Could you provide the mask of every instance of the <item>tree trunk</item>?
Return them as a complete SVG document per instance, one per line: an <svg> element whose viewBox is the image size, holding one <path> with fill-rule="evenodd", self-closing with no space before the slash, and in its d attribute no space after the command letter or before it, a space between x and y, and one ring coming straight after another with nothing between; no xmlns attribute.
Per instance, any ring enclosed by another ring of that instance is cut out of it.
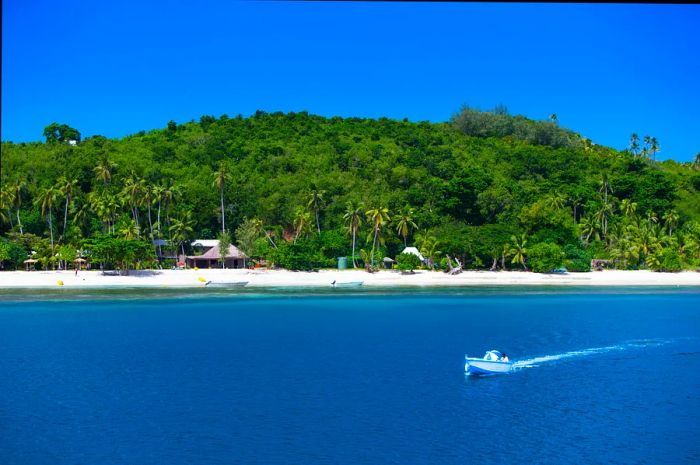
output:
<svg viewBox="0 0 700 465"><path fill-rule="evenodd" d="M161 237L161 224L160 220L161 206L161 202L162 201L158 200L157 225L158 223L158 238L160 241ZM160 262L162 259L162 250L161 245L159 240L158 247L158 253L159 255L158 258Z"/></svg>
<svg viewBox="0 0 700 465"><path fill-rule="evenodd" d="M497 269L498 257L493 257L493 261L492 266L490 270L491 271L496 271Z"/></svg>
<svg viewBox="0 0 700 465"><path fill-rule="evenodd" d="M63 234L64 239L65 237L67 221L67 216L69 201L69 195L67 195L66 198L66 200L64 212L64 217Z"/></svg>
<svg viewBox="0 0 700 465"><path fill-rule="evenodd" d="M225 215L224 206L223 193L223 189L222 187L220 196L221 210L222 229L222 233L225 233Z"/></svg>
<svg viewBox="0 0 700 465"><path fill-rule="evenodd" d="M148 205L148 213L149 229L149 233L151 237L151 240L153 237L153 231L151 214L151 210L150 203Z"/></svg>
<svg viewBox="0 0 700 465"><path fill-rule="evenodd" d="M52 224L52 212L50 208L49 212L48 221L50 229L51 247L52 252L52 256L53 256L54 250L54 242Z"/></svg>
<svg viewBox="0 0 700 465"><path fill-rule="evenodd" d="M352 254L353 268L357 268L357 266L355 258L355 248L356 236L356 232L354 228L353 227L352 236Z"/></svg>
<svg viewBox="0 0 700 465"><path fill-rule="evenodd" d="M319 217L318 212L318 208L316 208L315 213L315 214L317 225L318 234L320 235L321 232L320 227Z"/></svg>
<svg viewBox="0 0 700 465"><path fill-rule="evenodd" d="M20 218L19 211L19 206L16 211L16 214L18 223L20 230L20 234L23 234L23 229Z"/></svg>

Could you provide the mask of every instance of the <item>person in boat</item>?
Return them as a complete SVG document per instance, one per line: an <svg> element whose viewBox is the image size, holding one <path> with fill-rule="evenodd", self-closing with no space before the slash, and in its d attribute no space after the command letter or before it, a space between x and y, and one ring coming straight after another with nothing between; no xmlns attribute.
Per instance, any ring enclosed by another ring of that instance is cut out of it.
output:
<svg viewBox="0 0 700 465"><path fill-rule="evenodd" d="M505 362L509 362L509 361L508 357L506 353L503 353L501 359L501 361Z"/></svg>

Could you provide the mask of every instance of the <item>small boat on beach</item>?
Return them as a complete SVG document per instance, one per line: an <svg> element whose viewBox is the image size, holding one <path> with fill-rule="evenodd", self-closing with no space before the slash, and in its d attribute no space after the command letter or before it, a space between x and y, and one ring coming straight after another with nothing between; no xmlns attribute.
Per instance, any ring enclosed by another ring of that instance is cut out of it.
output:
<svg viewBox="0 0 700 465"><path fill-rule="evenodd" d="M465 373L472 375L484 375L508 373L513 370L513 363L508 360L506 355L496 350L488 350L483 358L473 358L465 355Z"/></svg>
<svg viewBox="0 0 700 465"><path fill-rule="evenodd" d="M245 287L248 283L248 281L229 282L211 281L207 281L205 284L206 287L227 288L240 288Z"/></svg>
<svg viewBox="0 0 700 465"><path fill-rule="evenodd" d="M358 288L362 286L363 285L363 281L354 281L342 282L338 282L334 280L331 284L332 287L337 288Z"/></svg>

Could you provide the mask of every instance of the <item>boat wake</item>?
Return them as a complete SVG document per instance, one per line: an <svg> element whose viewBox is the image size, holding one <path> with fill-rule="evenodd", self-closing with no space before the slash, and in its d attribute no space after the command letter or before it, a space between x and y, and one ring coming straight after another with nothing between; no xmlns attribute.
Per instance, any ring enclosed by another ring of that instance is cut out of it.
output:
<svg viewBox="0 0 700 465"><path fill-rule="evenodd" d="M647 339L642 340L633 340L617 345L593 348L567 352L559 354L541 356L523 360L513 361L513 370L528 368L538 367L542 364L553 362L565 359L583 357L591 355L649 347L654 347L663 345L672 342L671 340Z"/></svg>

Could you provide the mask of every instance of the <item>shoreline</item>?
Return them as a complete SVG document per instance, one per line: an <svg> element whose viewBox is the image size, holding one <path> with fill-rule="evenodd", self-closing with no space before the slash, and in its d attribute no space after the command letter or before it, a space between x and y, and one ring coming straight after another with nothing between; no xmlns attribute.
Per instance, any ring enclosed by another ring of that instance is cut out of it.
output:
<svg viewBox="0 0 700 465"><path fill-rule="evenodd" d="M188 270L131 270L128 276L104 276L99 270L79 271L77 278L73 270L53 271L0 271L0 289L43 289L48 288L81 289L160 288L205 288L207 281L222 283L247 282L246 288L330 288L333 281L340 283L361 282L363 288L415 287L420 288L499 286L565 286L627 287L700 286L700 273L689 271L674 273L664 273L645 270L625 271L611 270L582 273L554 274L545 274L517 271L466 271L453 276L437 271L417 271L411 275L404 275L397 271L385 270L370 274L362 270L323 270L316 272L296 272L284 270L210 269Z"/></svg>

